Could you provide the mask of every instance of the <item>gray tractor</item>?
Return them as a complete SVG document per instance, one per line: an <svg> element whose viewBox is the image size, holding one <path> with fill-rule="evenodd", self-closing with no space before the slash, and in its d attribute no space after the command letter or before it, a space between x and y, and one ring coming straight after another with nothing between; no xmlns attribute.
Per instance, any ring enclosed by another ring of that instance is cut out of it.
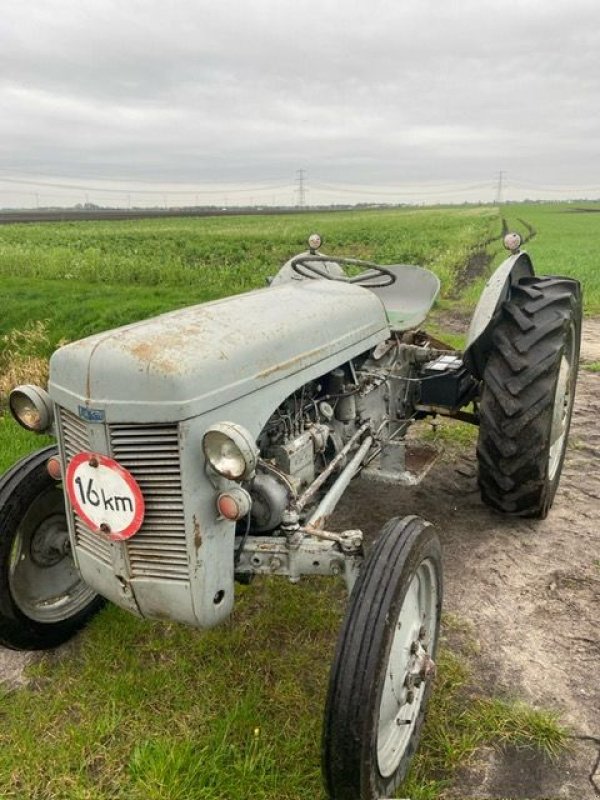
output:
<svg viewBox="0 0 600 800"><path fill-rule="evenodd" d="M296 584L304 575L341 576L351 593L330 673L322 744L324 780L331 799L390 797L404 777L418 741L434 674L442 598L442 566L439 539L430 525L418 516L390 519L365 555L361 530L331 531L328 520L353 477L405 486L420 481L435 458L436 448L416 437L413 423L437 415L480 426L477 451L482 499L499 512L541 518L547 514L558 486L573 406L581 325L581 300L578 282L560 277L537 277L515 234L506 238L511 254L489 280L474 315L464 353L430 337L421 326L439 291L436 275L413 265L385 266L322 254L319 236L312 235L308 250L286 262L267 288L169 313L63 346L51 358L48 390L30 384L15 388L10 396L11 413L22 426L34 432L52 432L58 443L25 457L0 479L0 644L17 649L52 648L67 640L99 610L106 599L142 617L168 619L205 629L224 621L233 609L235 580L247 582L255 575L279 575Z"/></svg>

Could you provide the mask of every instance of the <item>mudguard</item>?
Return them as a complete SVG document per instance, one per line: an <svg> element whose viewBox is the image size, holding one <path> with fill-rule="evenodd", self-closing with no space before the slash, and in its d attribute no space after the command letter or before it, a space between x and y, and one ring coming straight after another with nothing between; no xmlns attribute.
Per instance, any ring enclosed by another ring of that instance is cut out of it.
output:
<svg viewBox="0 0 600 800"><path fill-rule="evenodd" d="M496 320L502 304L509 297L511 287L524 277L529 277L535 274L532 262L527 252L519 252L512 255L499 266L490 278L487 283L477 305L471 321L463 361L473 376L479 380L483 379L483 372L491 349L492 335Z"/></svg>

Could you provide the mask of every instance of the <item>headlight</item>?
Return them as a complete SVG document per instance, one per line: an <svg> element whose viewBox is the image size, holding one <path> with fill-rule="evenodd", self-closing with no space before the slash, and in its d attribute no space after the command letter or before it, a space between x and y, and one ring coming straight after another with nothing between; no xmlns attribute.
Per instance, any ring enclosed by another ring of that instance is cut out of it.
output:
<svg viewBox="0 0 600 800"><path fill-rule="evenodd" d="M211 426L204 435L203 442L203 448L206 459L212 468L220 475L226 478L237 481L250 478L254 473L258 456L258 449L250 433L239 425L229 422L223 422Z"/></svg>
<svg viewBox="0 0 600 800"><path fill-rule="evenodd" d="M12 390L9 397L10 411L17 422L26 429L37 433L46 432L53 424L53 401L47 392L42 388L32 385L21 385Z"/></svg>

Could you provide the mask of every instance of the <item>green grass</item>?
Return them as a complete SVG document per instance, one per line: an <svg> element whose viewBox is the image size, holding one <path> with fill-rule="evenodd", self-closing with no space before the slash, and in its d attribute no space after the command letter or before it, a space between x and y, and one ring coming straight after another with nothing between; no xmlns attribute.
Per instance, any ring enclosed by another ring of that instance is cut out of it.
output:
<svg viewBox="0 0 600 800"><path fill-rule="evenodd" d="M43 321L48 334L47 342L40 349L38 354L49 357L61 340L72 341L99 332L195 303L213 299L221 294L200 288L194 289L169 286L164 287L122 284L95 284L91 287L79 282L64 282L57 279L36 279L26 283L16 278L0 278L0 288L7 301L0 322L0 335L5 335L16 329L23 329L33 320Z"/></svg>
<svg viewBox="0 0 600 800"><path fill-rule="evenodd" d="M18 274L21 279L50 278L66 282L201 286L211 291L220 289L225 281L228 291L242 291L264 283L264 278L294 253L305 248L308 234L316 229L323 235L325 252L339 252L389 263L405 262L434 267L450 289L457 267L474 246L498 227L497 210L484 209L355 211L338 213L200 218L98 222L47 223L3 226L0 232L0 277Z"/></svg>
<svg viewBox="0 0 600 800"><path fill-rule="evenodd" d="M582 365L583 368L591 372L598 373L600 372L600 361L594 361L590 362L584 362Z"/></svg>
<svg viewBox="0 0 600 800"><path fill-rule="evenodd" d="M539 753L542 759L553 759L568 747L568 732L559 724L557 714L544 710L534 709L517 700L485 696L475 681L469 665L478 653L471 624L451 614L444 614L442 624L442 645L436 661L438 670L421 743L410 772L398 795L416 800L436 800L453 781L459 769L466 766L479 747L485 746L525 748Z"/></svg>
<svg viewBox="0 0 600 800"><path fill-rule="evenodd" d="M280 580L269 580L240 591L232 621L219 629L202 633L172 624L142 622L113 607L106 610L76 642L65 659L47 656L31 671L32 685L4 698L0 739L0 778L6 798L178 798L314 798L320 796L319 743L325 681L342 607L343 588L336 581L308 582L299 588Z"/></svg>
<svg viewBox="0 0 600 800"><path fill-rule="evenodd" d="M600 313L600 204L535 204L520 206L507 206L503 210L511 228L525 234L525 228L520 220L524 220L535 228L536 236L524 246L531 256L537 273L573 277L581 281L583 291L585 312L589 315ZM581 213L578 206L595 208L595 212Z"/></svg>
<svg viewBox="0 0 600 800"><path fill-rule="evenodd" d="M531 256L536 274L543 275L558 275L576 278L581 282L583 291L584 311L586 315L600 314L600 208L600 203L581 204L596 211L581 213L577 204L552 204L528 204L503 206L499 211L506 220L510 230L519 232L524 237L529 235L527 224L534 229L535 235L522 246ZM487 250L492 258L487 272L464 289L459 302L450 305L473 308L490 274L508 255L500 240L488 244Z"/></svg>
<svg viewBox="0 0 600 800"><path fill-rule="evenodd" d="M333 581L308 581L295 588L280 580L268 580L240 590L232 620L214 631L200 632L171 624L143 622L109 606L60 658L48 653L30 672L30 686L7 695L0 706L0 795L8 800L108 800L112 798L186 800L232 799L318 800L323 797L319 768L321 719L327 673L343 609L343 589ZM420 263L437 271L443 282L442 310L473 304L475 296L468 287L458 302L449 300L467 257L500 229L497 209L367 212L297 216L15 225L0 227L0 289L2 300L0 358L10 352L11 367L17 358L9 348L19 342L23 370L47 357L61 339L70 340L179 307L260 286L293 253L303 248L308 233L316 228L326 237L325 250L388 262ZM552 716L472 690L466 649L460 656L446 646L440 656L437 684L422 745L402 795L418 800L435 799L476 747L486 743L524 745L551 752L563 745L564 735ZM532 206L538 228L540 272L562 272L563 244L557 234L545 229L560 211ZM0 415L0 470L49 440L25 432L6 416ZM471 444L476 428L444 421L436 435L457 445ZM595 276L587 277L587 258L570 262L585 272L588 310L594 309ZM464 343L460 334L448 338L440 328L439 335L459 347ZM43 336L28 335L41 320ZM519 216L529 220L529 207L518 209ZM13 331L26 331L21 340Z"/></svg>
<svg viewBox="0 0 600 800"><path fill-rule="evenodd" d="M59 659L50 653L29 670L30 685L3 698L0 737L0 778L6 800L103 800L126 797L130 800L248 800L324 800L320 774L320 732L328 669L344 606L344 592L339 582L311 580L294 587L279 579L268 579L240 589L232 620L218 630L199 632L172 624L143 622L114 607L107 608ZM459 768L481 744L517 745L555 754L564 744L565 735L552 715L474 692L465 655L452 654L445 645L438 660L438 675L423 739L410 775L399 795L418 800L432 800L449 784Z"/></svg>
<svg viewBox="0 0 600 800"><path fill-rule="evenodd" d="M478 433L478 426L444 417L440 415L430 420L426 421L420 426L421 430L417 433L415 429L414 436L418 435L424 440L431 442L462 448L468 447L472 448L477 439Z"/></svg>
<svg viewBox="0 0 600 800"><path fill-rule="evenodd" d="M0 337L40 319L44 322L48 335L48 346L42 355L49 356L60 340L72 340L177 308L264 286L268 276L275 274L283 262L306 246L307 234L316 229L324 235L324 251L391 263L418 263L433 269L441 278L444 293L451 293L460 269L470 253L500 224L496 209L429 210L356 212L291 215L99 222L45 223L0 227L0 292L3 298L3 312L0 318Z"/></svg>
<svg viewBox="0 0 600 800"><path fill-rule="evenodd" d="M0 476L20 458L28 453L52 443L53 439L48 436L32 434L21 427L7 414L0 414Z"/></svg>

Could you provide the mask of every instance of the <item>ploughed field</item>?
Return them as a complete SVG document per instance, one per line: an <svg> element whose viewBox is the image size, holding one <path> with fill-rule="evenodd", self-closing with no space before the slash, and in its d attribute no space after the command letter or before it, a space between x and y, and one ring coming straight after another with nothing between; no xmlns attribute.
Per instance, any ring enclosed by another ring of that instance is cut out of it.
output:
<svg viewBox="0 0 600 800"><path fill-rule="evenodd" d="M0 796L10 798L279 798L321 798L319 737L327 673L343 608L344 589L333 581L308 581L294 587L281 580L256 581L251 587L241 587L232 622L205 633L166 623L142 622L113 607L101 613L77 639L55 653L36 657L0 650L0 676L6 690L0 704ZM589 334L564 481L549 519L538 525L501 519L483 507L476 492L472 429L443 427L433 434L448 441L449 454L418 489L371 491L359 481L340 508L339 523L351 528L360 524L373 536L385 517L419 512L436 523L446 551L447 608L446 639L429 721L412 776L401 795L423 800L448 794L484 796L476 765L484 763L489 796L593 798L591 772L597 753L591 708L598 705L597 626L600 573L597 544L598 482L597 400L600 377L599 325L590 319ZM457 345L486 277L502 257L500 239L504 224L530 238L526 245L540 274L566 274L582 280L587 315L600 314L600 212L600 206L587 213L570 204L484 208L393 210L292 215L3 225L0 229L0 409L12 384L44 381L50 352L60 343L179 307L258 287L317 230L323 235L325 252L391 263L418 263L435 271L442 280L442 297L432 317L439 336L448 325ZM45 442L21 430L0 410L0 470ZM497 744L531 747L530 783L515 783L517 768L485 748ZM559 747L563 736L555 721L538 709L553 710L576 736L575 752L548 766L539 752ZM501 596L503 612L496 615L491 596ZM536 769L551 781L536 788Z"/></svg>

